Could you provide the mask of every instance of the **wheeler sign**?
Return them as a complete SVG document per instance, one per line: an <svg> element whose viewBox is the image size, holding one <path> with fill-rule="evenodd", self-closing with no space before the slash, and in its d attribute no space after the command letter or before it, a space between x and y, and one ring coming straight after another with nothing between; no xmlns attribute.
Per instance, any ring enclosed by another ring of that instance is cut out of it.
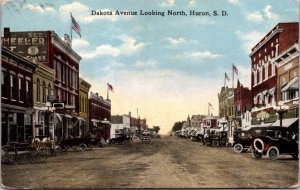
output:
<svg viewBox="0 0 300 190"><path fill-rule="evenodd" d="M48 52L49 37L48 32L10 32L9 37L6 37L2 38L2 45L5 47L9 48L11 51L16 53L30 60L34 60L40 62L48 62Z"/></svg>

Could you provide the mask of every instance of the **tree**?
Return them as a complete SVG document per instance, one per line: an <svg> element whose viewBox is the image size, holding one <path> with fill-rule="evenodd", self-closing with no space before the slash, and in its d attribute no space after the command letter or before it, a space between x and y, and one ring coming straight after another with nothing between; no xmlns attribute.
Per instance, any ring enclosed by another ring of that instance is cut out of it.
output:
<svg viewBox="0 0 300 190"><path fill-rule="evenodd" d="M176 131L181 130L183 125L183 121L177 121L179 122L175 122L173 126L172 131Z"/></svg>
<svg viewBox="0 0 300 190"><path fill-rule="evenodd" d="M158 133L160 129L160 127L158 126L153 126L153 130L158 134Z"/></svg>

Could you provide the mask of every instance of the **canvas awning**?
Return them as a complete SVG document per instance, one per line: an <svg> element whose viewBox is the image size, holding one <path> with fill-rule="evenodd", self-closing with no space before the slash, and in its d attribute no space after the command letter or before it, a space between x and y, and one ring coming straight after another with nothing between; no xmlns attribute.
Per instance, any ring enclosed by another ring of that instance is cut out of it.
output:
<svg viewBox="0 0 300 190"><path fill-rule="evenodd" d="M282 122L282 127L289 127L290 126L298 120L298 118L291 118L287 119L283 119ZM278 121L274 122L271 126L280 126L280 120L276 120Z"/></svg>
<svg viewBox="0 0 300 190"><path fill-rule="evenodd" d="M294 77L289 83L282 88L281 87L281 92L288 91L286 90L293 89L298 89L298 77Z"/></svg>
<svg viewBox="0 0 300 190"><path fill-rule="evenodd" d="M59 121L62 122L62 114L56 113L56 116Z"/></svg>

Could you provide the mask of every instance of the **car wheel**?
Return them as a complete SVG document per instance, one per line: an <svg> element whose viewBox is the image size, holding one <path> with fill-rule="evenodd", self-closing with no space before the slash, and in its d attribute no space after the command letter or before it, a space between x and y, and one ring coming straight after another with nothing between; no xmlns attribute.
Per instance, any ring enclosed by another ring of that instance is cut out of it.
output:
<svg viewBox="0 0 300 190"><path fill-rule="evenodd" d="M212 141L212 146L214 147L218 147L219 145L219 141L215 140Z"/></svg>
<svg viewBox="0 0 300 190"><path fill-rule="evenodd" d="M293 154L292 157L293 159L298 160L298 154Z"/></svg>
<svg viewBox="0 0 300 190"><path fill-rule="evenodd" d="M80 151L85 150L87 149L87 145L85 143L81 143L81 145L80 143L78 147Z"/></svg>
<svg viewBox="0 0 300 190"><path fill-rule="evenodd" d="M252 151L252 157L254 157L256 159L260 159L261 158L263 154L254 149Z"/></svg>
<svg viewBox="0 0 300 190"><path fill-rule="evenodd" d="M261 153L263 152L264 148L264 143L262 139L258 138L256 138L253 142L253 143L255 150L256 150Z"/></svg>
<svg viewBox="0 0 300 190"><path fill-rule="evenodd" d="M268 150L267 155L268 155L270 159L275 160L277 159L279 155L279 151L277 147L275 146L271 146Z"/></svg>
<svg viewBox="0 0 300 190"><path fill-rule="evenodd" d="M239 143L238 143L234 145L234 151L237 153L241 153L243 150L243 145Z"/></svg>
<svg viewBox="0 0 300 190"><path fill-rule="evenodd" d="M97 146L103 148L104 146L105 145L101 142L99 142L98 141Z"/></svg>

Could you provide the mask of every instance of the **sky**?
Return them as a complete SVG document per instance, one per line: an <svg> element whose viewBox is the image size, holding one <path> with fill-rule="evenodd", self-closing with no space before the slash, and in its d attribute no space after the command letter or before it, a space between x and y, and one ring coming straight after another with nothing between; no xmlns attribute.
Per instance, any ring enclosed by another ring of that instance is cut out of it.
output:
<svg viewBox="0 0 300 190"><path fill-rule="evenodd" d="M11 31L41 31L50 30L55 31L61 38L65 34L71 34L70 26L71 24L70 11L81 28L81 39L73 29L72 34L72 48L83 58L80 62L80 76L92 85L91 92L97 92L106 99L107 92L107 82L113 86L114 91L109 93L112 105L112 115L119 115L131 113L134 117L146 118L149 127L160 126L162 135L168 133L175 122L185 120L189 116L198 114L207 115L209 102L212 106L211 110L214 115L218 115L218 94L224 84L224 73L226 72L231 79L225 83L232 88L232 63L238 68L238 75L234 75L234 86L238 78L244 86L250 88L251 72L250 68L251 64L249 56L252 48L279 22L294 22L299 20L299 11L298 0L143 0L48 0L6 0L3 10L2 21L2 27L9 27ZM140 11L144 12L165 12L165 16L157 15L140 15ZM107 12L111 11L113 15L92 15L92 10ZM137 12L137 15L115 15L116 11ZM194 10L196 12L207 12L211 15L194 16L189 13ZM175 12L185 11L186 15L167 15L169 9ZM222 11L226 11L227 15L221 16ZM218 16L212 14L217 10Z"/></svg>

